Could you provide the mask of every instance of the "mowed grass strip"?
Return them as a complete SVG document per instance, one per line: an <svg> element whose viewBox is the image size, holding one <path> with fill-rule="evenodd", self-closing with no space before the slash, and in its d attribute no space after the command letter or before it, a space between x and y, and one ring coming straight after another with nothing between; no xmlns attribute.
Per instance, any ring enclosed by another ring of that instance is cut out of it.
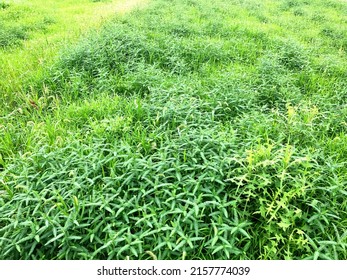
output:
<svg viewBox="0 0 347 280"><path fill-rule="evenodd" d="M59 60L39 82L31 84L31 103L16 108L2 119L7 123L0 127L3 136L0 140L0 257L6 259L346 259L347 233L347 196L346 77L346 36L347 4L341 1L299 0L259 1L153 0L146 9L117 17L64 51Z"/></svg>

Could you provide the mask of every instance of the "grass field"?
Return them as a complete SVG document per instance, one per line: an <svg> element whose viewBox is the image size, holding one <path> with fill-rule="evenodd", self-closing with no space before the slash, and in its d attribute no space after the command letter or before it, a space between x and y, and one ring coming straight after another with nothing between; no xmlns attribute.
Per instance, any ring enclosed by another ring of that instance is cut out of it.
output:
<svg viewBox="0 0 347 280"><path fill-rule="evenodd" d="M27 90L23 89L23 85L32 84L42 77L52 64L60 50L69 43L74 41L87 32L88 29L97 27L110 16L116 13L121 14L138 4L144 4L146 0L132 0L128 1L112 0L48 0L43 2L42 0L0 0L0 66L0 91L4 100L1 105L5 105L0 110L1 115L10 110L16 105L11 103L18 103L18 95L27 100L28 94Z"/></svg>
<svg viewBox="0 0 347 280"><path fill-rule="evenodd" d="M0 88L2 96L0 108L5 108L0 117L0 259L319 259L347 259L347 70L347 2L335 0L149 0L142 8L114 16L86 33L75 26L71 40L66 41L58 23L65 22L65 17L44 9L26 20L35 19L36 28L25 29L22 36L16 36L17 21L4 21L12 39L6 39L0 32L0 65L6 65L3 57L20 58L26 61L1 68ZM80 17L88 19L95 6L109 4L84 1L62 1L62 7L81 9ZM12 9L21 9L23 4L0 4L0 26ZM45 33L56 36L52 50L45 50ZM45 62L38 66L36 52L41 47L40 58ZM23 78L17 68L28 70Z"/></svg>

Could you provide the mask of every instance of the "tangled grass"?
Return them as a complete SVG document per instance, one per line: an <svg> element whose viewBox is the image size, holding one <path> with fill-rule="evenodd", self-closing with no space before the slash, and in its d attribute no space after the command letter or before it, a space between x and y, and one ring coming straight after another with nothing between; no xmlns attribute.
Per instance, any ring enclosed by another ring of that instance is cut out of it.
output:
<svg viewBox="0 0 347 280"><path fill-rule="evenodd" d="M237 1L178 0L174 1L156 0L144 10L118 17L65 51L43 80L28 89L28 103L2 118L8 124L0 126L0 180L2 188L0 195L0 256L4 259L150 259L154 256L159 259L347 259L347 193L346 83L346 3L319 0Z"/></svg>

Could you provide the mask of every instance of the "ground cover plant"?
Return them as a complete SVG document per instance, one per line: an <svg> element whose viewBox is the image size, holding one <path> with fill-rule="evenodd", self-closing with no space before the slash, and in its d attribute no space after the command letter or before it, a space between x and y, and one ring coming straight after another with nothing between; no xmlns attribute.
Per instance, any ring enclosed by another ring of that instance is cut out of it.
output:
<svg viewBox="0 0 347 280"><path fill-rule="evenodd" d="M146 7L123 16L117 16L73 45L67 47L60 57L40 79L22 84L30 98L20 104L13 102L12 110L0 118L0 258L5 259L346 259L347 233L347 151L346 62L347 2L335 0L215 0L152 0Z"/></svg>
<svg viewBox="0 0 347 280"><path fill-rule="evenodd" d="M23 99L26 100L30 94L23 87L24 85L33 84L45 74L45 70L55 59L59 50L65 45L74 41L92 27L96 28L98 26L111 15L123 13L139 3L144 3L144 0L130 0L125 2L121 0L104 0L100 1L84 0L62 0L58 1L54 0L1 0L0 5L0 83L1 101L0 116L12 111L15 106L22 103Z"/></svg>

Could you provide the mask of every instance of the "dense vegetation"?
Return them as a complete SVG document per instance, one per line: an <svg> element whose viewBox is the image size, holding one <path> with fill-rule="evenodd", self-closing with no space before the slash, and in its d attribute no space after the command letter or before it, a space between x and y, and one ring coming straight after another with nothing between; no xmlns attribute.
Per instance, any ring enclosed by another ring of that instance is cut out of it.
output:
<svg viewBox="0 0 347 280"><path fill-rule="evenodd" d="M86 33L90 27L98 27L107 17L116 13L122 13L134 4L146 1L144 0L126 0L127 6L120 0L103 0L99 1L87 0L13 0L0 0L0 91L1 93L0 114L9 113L17 106L13 103L21 104L22 99L27 100L31 98L31 92L25 89L24 85L30 85L35 83L41 77L45 75L44 71L56 58L58 51L69 42L75 41L81 36Z"/></svg>
<svg viewBox="0 0 347 280"><path fill-rule="evenodd" d="M7 259L309 259L347 259L347 135L347 71L347 2L335 0L152 0L146 8L115 18L65 50L57 61L40 78L23 85L31 99L17 97L0 119L0 258Z"/></svg>

